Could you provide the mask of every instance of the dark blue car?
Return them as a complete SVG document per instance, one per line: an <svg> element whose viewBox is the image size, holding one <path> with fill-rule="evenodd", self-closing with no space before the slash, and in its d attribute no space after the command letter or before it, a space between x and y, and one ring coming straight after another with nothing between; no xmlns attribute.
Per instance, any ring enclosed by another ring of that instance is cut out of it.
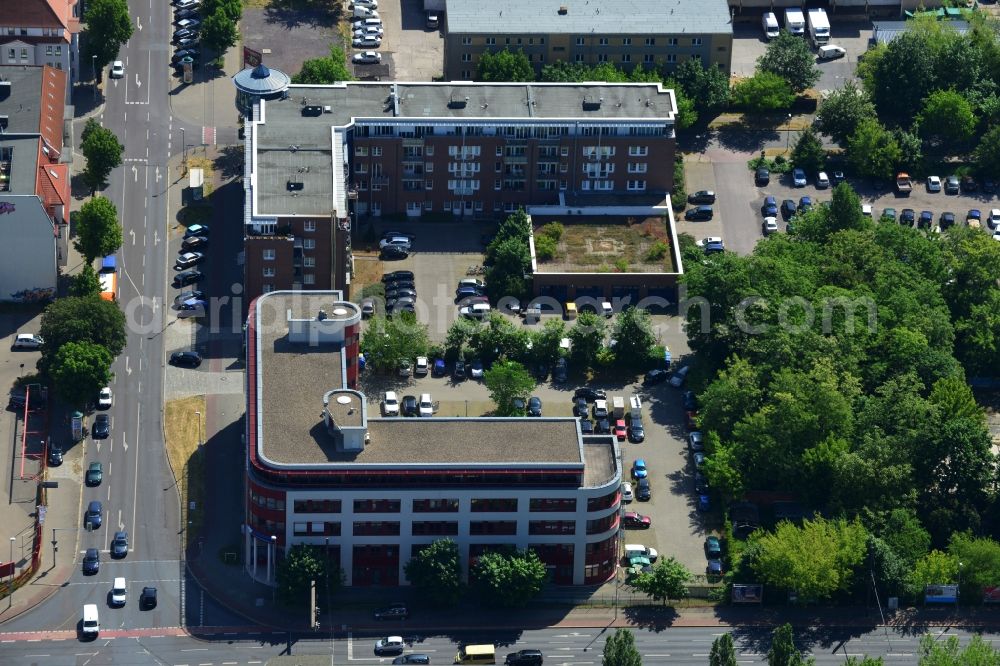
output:
<svg viewBox="0 0 1000 666"><path fill-rule="evenodd" d="M778 207L777 202L774 196L769 195L765 197L762 209L763 217L776 217L778 213Z"/></svg>

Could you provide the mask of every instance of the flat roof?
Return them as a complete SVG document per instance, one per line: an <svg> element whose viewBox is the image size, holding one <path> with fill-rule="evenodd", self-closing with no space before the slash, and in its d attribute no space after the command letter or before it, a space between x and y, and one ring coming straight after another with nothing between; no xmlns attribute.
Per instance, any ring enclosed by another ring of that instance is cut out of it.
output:
<svg viewBox="0 0 1000 666"><path fill-rule="evenodd" d="M24 134L38 134L41 130L44 66L6 65L0 67L0 81L7 82L0 86L0 115L8 116L8 125L4 132L9 135ZM54 103L64 105L63 99L57 99Z"/></svg>
<svg viewBox="0 0 1000 666"><path fill-rule="evenodd" d="M37 176L39 143L41 140L38 136L17 138L7 137L0 134L0 149L4 149L0 154L10 154L10 169L6 192L13 194L35 194L36 176Z"/></svg>
<svg viewBox="0 0 1000 666"><path fill-rule="evenodd" d="M579 467L587 478L608 479L608 460L614 475L614 454L595 451L582 443L576 418L372 418L370 409L368 423L369 442L358 452L337 451L335 441L322 421L323 397L329 391L344 387L342 349L337 343L297 344L289 341L285 322L289 310L295 318L309 318L321 309L330 309L334 299L329 292L272 292L257 299L253 310L257 367L249 369L251 379L257 383L259 438L256 444L259 456L277 465L325 466L364 465L423 467L440 465L473 466L536 466ZM353 403L342 408L356 407L352 420L360 411Z"/></svg>
<svg viewBox="0 0 1000 666"><path fill-rule="evenodd" d="M492 0L488 4L478 0L447 0L447 27L449 33L502 34L638 34L732 34L732 27L727 0L577 0Z"/></svg>

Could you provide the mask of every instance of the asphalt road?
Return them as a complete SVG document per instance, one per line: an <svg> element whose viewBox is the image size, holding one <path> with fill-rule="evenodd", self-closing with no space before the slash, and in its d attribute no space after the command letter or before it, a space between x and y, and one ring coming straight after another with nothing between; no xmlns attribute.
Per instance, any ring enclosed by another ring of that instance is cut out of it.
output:
<svg viewBox="0 0 1000 666"><path fill-rule="evenodd" d="M26 639L11 641L9 635L0 634L0 659L3 663L64 664L94 664L202 666L262 664L279 655L322 655L330 658L330 664L390 664L393 657L375 657L372 648L375 637L337 633L332 641L329 635L300 637L279 633L219 633L198 638L165 633L147 636L101 637L90 643L44 638L30 642ZM421 638L405 651L428 654L432 664L451 664L459 644L493 642L497 645L497 663L502 664L505 655L518 649L533 648L542 650L547 665L588 666L600 665L603 646L610 629L556 629L529 631L446 632ZM820 664L842 664L848 656L882 656L887 664L916 664L923 628L911 628L901 631L877 627L873 629L828 628L796 630L796 644ZM707 664L712 641L726 629L718 627L704 628L636 629L636 643L644 664ZM764 664L770 641L770 629L734 628L738 664ZM928 629L939 640L955 634L964 643L970 639L972 632L937 627ZM1000 638L987 635L987 641L995 645Z"/></svg>
<svg viewBox="0 0 1000 666"><path fill-rule="evenodd" d="M119 253L119 301L126 314L128 333L127 346L112 368L114 375L111 437L102 441L87 439L85 463L100 461L104 468L103 482L97 487L85 488L80 509L81 530L75 572L66 586L35 609L4 625L4 631L76 629L84 603L97 603L103 627L133 628L181 625L184 573L179 551L178 502L163 446L161 415L164 352L162 338L168 257L166 220L168 204L168 155L180 151L181 126L171 115L168 99L171 5L150 0L132 0L129 11L135 23L133 38L119 51L127 72L123 79L105 79L105 106L99 119L116 133L125 147L123 165L111 175L109 186L103 193L117 205L124 230L124 243ZM123 609L111 609L107 603L112 579L124 575L129 585L130 602ZM93 532L82 528L83 512L91 500L101 500L104 511L102 526ZM99 548L102 560L99 574L84 577L79 566L84 549ZM109 550L112 535L119 529L129 533L129 554L121 560L111 560ZM145 584L158 587L158 606L154 611L140 612L135 601ZM198 594L187 600L189 613L205 615ZM71 536L60 534L60 548L72 548ZM217 617L230 618L220 611Z"/></svg>

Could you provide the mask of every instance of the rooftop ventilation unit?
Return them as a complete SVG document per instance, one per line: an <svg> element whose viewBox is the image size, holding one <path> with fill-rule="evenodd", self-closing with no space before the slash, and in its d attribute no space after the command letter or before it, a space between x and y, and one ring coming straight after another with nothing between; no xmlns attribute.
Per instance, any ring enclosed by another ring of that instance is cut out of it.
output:
<svg viewBox="0 0 1000 666"><path fill-rule="evenodd" d="M5 131L8 127L9 123L9 119L8 115L0 115L0 131Z"/></svg>
<svg viewBox="0 0 1000 666"><path fill-rule="evenodd" d="M558 14L561 15L567 15L568 13L568 6L564 5L561 5L558 10Z"/></svg>
<svg viewBox="0 0 1000 666"><path fill-rule="evenodd" d="M585 98L583 102L583 111L596 111L600 109L604 98L600 98L595 101L589 100Z"/></svg>
<svg viewBox="0 0 1000 666"><path fill-rule="evenodd" d="M323 107L319 105L307 105L302 108L302 116L313 117L322 115L323 111Z"/></svg>
<svg viewBox="0 0 1000 666"><path fill-rule="evenodd" d="M332 114L332 106L328 105L324 105L326 106L323 106L323 112L327 114Z"/></svg>
<svg viewBox="0 0 1000 666"><path fill-rule="evenodd" d="M466 97L457 99L453 97L449 100L448 107L453 109L460 108L465 108L469 102L469 98L467 95Z"/></svg>
<svg viewBox="0 0 1000 666"><path fill-rule="evenodd" d="M299 181L288 180L287 183L287 187L288 191L300 191L304 189L304 183Z"/></svg>

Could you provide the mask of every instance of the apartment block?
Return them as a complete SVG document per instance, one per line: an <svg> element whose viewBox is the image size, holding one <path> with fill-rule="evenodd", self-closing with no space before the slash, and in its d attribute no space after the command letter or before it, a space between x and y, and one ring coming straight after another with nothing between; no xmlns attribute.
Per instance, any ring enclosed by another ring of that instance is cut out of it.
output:
<svg viewBox="0 0 1000 666"><path fill-rule="evenodd" d="M727 0L590 0L576 3L565 0L502 0L485 4L478 0L447 0L444 78L454 80L474 80L481 54L505 49L523 52L539 74L543 67L561 61L591 66L608 63L630 72L637 66L669 71L687 59L696 59L706 66L717 66L728 74L731 70L733 30Z"/></svg>
<svg viewBox="0 0 1000 666"><path fill-rule="evenodd" d="M18 65L37 66L46 65L68 73L68 84L64 92L64 99L68 104L73 83L81 79L79 58L80 8L79 0L22 0L18 2L8 1L0 3L0 65Z"/></svg>

